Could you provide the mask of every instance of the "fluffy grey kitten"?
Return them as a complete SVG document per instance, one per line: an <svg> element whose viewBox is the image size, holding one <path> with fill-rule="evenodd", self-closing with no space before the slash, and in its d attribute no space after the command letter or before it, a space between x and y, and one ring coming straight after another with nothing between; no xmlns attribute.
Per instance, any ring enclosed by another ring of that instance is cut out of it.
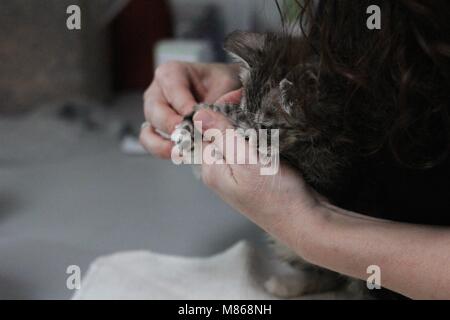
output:
<svg viewBox="0 0 450 320"><path fill-rule="evenodd" d="M240 105L212 105L202 104L195 106L195 111L201 108L210 108L226 115L236 128L249 129L279 129L279 150L281 158L289 163L301 172L306 182L332 202L338 204L344 197L341 192L345 185L352 153L351 139L343 124L343 102L339 100L345 83L334 76L320 69L318 61L300 38L271 34L257 34L236 31L226 38L225 48L241 66L241 80L243 88L243 94ZM288 298L297 297L305 294L329 291L344 286L358 291L358 297L362 297L363 282L355 280L325 269L310 264L283 245L273 239L273 246L277 255L300 271L296 274L274 277L268 280L265 285L268 291L278 296ZM192 114L187 117L173 136L173 140L182 148L186 138L180 132L188 132L191 140L193 131Z"/></svg>

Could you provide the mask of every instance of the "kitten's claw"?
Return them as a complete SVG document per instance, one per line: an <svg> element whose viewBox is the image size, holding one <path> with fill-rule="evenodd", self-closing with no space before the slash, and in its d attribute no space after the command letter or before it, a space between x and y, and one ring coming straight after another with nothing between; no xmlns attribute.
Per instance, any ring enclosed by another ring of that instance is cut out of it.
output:
<svg viewBox="0 0 450 320"><path fill-rule="evenodd" d="M171 136L171 140L177 145L180 150L189 150L193 147L192 140L193 140L192 135L193 128L191 124L187 122L184 122L179 125L178 125L174 131Z"/></svg>

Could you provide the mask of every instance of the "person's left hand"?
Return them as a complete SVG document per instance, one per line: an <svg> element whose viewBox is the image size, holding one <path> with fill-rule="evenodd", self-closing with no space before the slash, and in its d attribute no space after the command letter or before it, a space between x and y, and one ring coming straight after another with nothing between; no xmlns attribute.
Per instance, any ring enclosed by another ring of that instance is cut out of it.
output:
<svg viewBox="0 0 450 320"><path fill-rule="evenodd" d="M300 217L304 216L305 222L315 208L322 203L322 199L312 189L308 187L299 173L285 164L281 163L277 174L270 176L265 176L260 174L261 165L257 164L251 165L226 164L225 154L224 159L224 164L202 164L202 180L206 185L217 193L227 203L253 221L268 232L276 235L280 238L279 234L295 234L299 236L298 232L285 232L287 225L293 226L293 216L297 222ZM226 129L232 128L227 119L222 115L206 109L197 112L194 117L194 121L202 121L202 131L213 128L218 129L224 133ZM236 146L236 148L244 147L250 148L248 141L241 139L240 143L245 143L245 146ZM215 144L220 149L221 141L214 141L209 143ZM288 239L292 241L298 242L298 239Z"/></svg>

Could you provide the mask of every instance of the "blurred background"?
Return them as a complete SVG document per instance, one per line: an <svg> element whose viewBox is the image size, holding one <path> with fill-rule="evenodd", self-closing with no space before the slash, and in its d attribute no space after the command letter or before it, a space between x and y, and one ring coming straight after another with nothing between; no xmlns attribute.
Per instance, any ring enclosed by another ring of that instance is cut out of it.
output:
<svg viewBox="0 0 450 320"><path fill-rule="evenodd" d="M236 29L259 31L276 31L281 23L274 0L1 0L0 5L0 299L68 299L75 293L66 288L66 267L77 264L84 274L92 260L99 256L119 251L141 249L186 256L207 256L227 248L240 239L248 239L260 246L265 241L262 232L222 202L193 177L190 167L176 165L145 155L136 138L142 121L142 94L151 81L154 69L160 64L173 59L200 62L227 61L221 45L226 34ZM81 30L68 30L66 8L74 4L81 8Z"/></svg>

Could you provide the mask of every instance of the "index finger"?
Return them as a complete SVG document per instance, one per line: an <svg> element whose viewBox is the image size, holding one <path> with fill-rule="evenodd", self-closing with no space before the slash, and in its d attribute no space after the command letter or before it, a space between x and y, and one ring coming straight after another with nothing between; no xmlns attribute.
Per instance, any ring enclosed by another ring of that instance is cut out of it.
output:
<svg viewBox="0 0 450 320"><path fill-rule="evenodd" d="M167 76L159 78L160 87L163 91L163 93L168 102L174 110L176 110L179 114L183 116L187 115L192 112L194 106L197 102L192 93L191 88L192 86L190 82L188 77L177 77L171 76Z"/></svg>
<svg viewBox="0 0 450 320"><path fill-rule="evenodd" d="M146 119L154 128L159 130L169 135L174 129L176 125L182 121L182 117L172 108L170 106L163 95L161 88L154 82L147 91L145 95L144 102L144 114Z"/></svg>

